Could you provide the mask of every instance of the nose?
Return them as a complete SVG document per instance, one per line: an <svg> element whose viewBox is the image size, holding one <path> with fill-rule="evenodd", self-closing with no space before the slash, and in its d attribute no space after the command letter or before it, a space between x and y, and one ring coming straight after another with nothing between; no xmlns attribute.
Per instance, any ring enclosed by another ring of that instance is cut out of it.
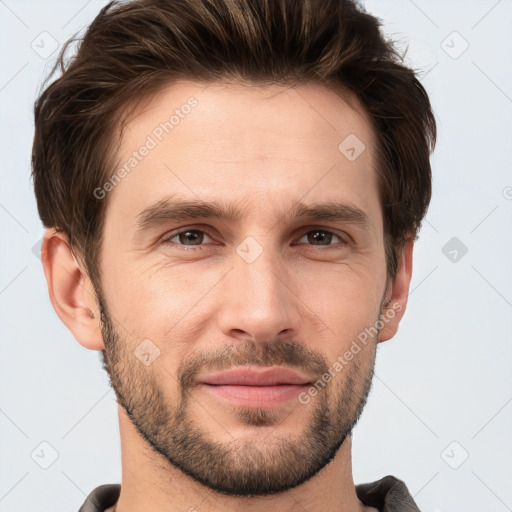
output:
<svg viewBox="0 0 512 512"><path fill-rule="evenodd" d="M218 317L221 331L228 337L243 340L250 339L256 343L272 341L276 336L285 335L291 337L298 333L301 316L299 308L301 303L299 297L293 292L292 274L284 262L279 262L277 256L268 254L265 250L257 260L249 263L238 257L234 258L234 267L227 276L223 284L222 302Z"/></svg>

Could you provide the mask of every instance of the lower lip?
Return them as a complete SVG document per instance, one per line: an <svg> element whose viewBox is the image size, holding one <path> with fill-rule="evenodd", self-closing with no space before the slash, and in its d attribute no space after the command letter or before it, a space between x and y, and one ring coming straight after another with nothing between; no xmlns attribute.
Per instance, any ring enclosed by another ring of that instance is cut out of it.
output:
<svg viewBox="0 0 512 512"><path fill-rule="evenodd" d="M229 401L237 405L248 407L274 407L285 403L292 399L297 398L298 394L308 388L308 385L294 385L290 384L261 386L237 385L220 385L200 384L206 391L218 397Z"/></svg>

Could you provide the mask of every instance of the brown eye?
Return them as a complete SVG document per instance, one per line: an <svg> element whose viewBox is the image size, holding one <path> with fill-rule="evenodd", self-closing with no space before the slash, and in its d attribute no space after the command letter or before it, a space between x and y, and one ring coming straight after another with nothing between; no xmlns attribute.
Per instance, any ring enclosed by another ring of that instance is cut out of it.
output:
<svg viewBox="0 0 512 512"><path fill-rule="evenodd" d="M200 246L204 241L205 236L209 238L209 236L204 231L195 229L189 229L176 232L170 235L163 240L164 243L174 244L188 246Z"/></svg>
<svg viewBox="0 0 512 512"><path fill-rule="evenodd" d="M316 229L306 232L299 240L299 244L303 239L307 239L304 243L310 244L316 246L332 246L333 236L336 244L336 238L339 242L346 243L341 237L330 231L324 230Z"/></svg>

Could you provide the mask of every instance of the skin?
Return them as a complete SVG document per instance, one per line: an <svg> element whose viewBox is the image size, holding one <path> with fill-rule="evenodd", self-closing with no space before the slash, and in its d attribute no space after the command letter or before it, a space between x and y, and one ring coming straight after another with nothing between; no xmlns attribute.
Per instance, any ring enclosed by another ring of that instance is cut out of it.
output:
<svg viewBox="0 0 512 512"><path fill-rule="evenodd" d="M105 351L105 364L118 398L123 477L117 512L215 511L377 510L363 505L356 496L351 467L351 432L363 408L371 385L377 344L393 337L405 310L412 269L412 241L399 256L399 272L387 289L382 216L375 171L374 134L366 114L354 96L317 85L255 87L239 83L207 85L182 80L166 87L141 105L124 130L118 157L121 166L157 126L193 95L198 105L102 200L108 200L100 264L102 276L101 288L95 289L83 267L73 258L66 235L48 229L43 240L44 269L52 305L82 347ZM275 407L250 408L232 405L197 386L197 376L249 362L256 366L278 364L320 378L361 334L394 306L396 311L322 391L303 404L295 398ZM168 196L236 204L245 215L237 220L206 219L171 220L137 234L136 215L154 202ZM311 202L345 201L365 212L370 222L367 230L348 221L299 219L286 216L295 201ZM354 133L367 147L353 162L338 150L339 143ZM133 353L148 338L160 355L146 367ZM262 253L250 263L236 251L249 236L256 241ZM163 239L192 228L200 232ZM321 229L323 236L316 237L310 232Z"/></svg>

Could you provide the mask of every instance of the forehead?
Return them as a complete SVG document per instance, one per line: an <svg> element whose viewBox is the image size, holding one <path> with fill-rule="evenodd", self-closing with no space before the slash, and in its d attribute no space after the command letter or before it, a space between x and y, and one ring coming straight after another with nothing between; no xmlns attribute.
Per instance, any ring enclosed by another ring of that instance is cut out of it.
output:
<svg viewBox="0 0 512 512"><path fill-rule="evenodd" d="M377 190L374 157L374 135L369 118L355 96L341 88L336 91L319 84L293 86L273 85L264 87L237 83L215 83L205 84L182 80L166 86L140 105L124 128L113 176L118 175L108 193L107 217L116 216L117 220L128 219L132 225L138 213L164 197L175 193L197 199L240 200L246 211L257 211L265 200L274 212L285 201L297 202L306 195L316 202L320 198L335 201L349 194L353 203L363 203L370 190Z"/></svg>

